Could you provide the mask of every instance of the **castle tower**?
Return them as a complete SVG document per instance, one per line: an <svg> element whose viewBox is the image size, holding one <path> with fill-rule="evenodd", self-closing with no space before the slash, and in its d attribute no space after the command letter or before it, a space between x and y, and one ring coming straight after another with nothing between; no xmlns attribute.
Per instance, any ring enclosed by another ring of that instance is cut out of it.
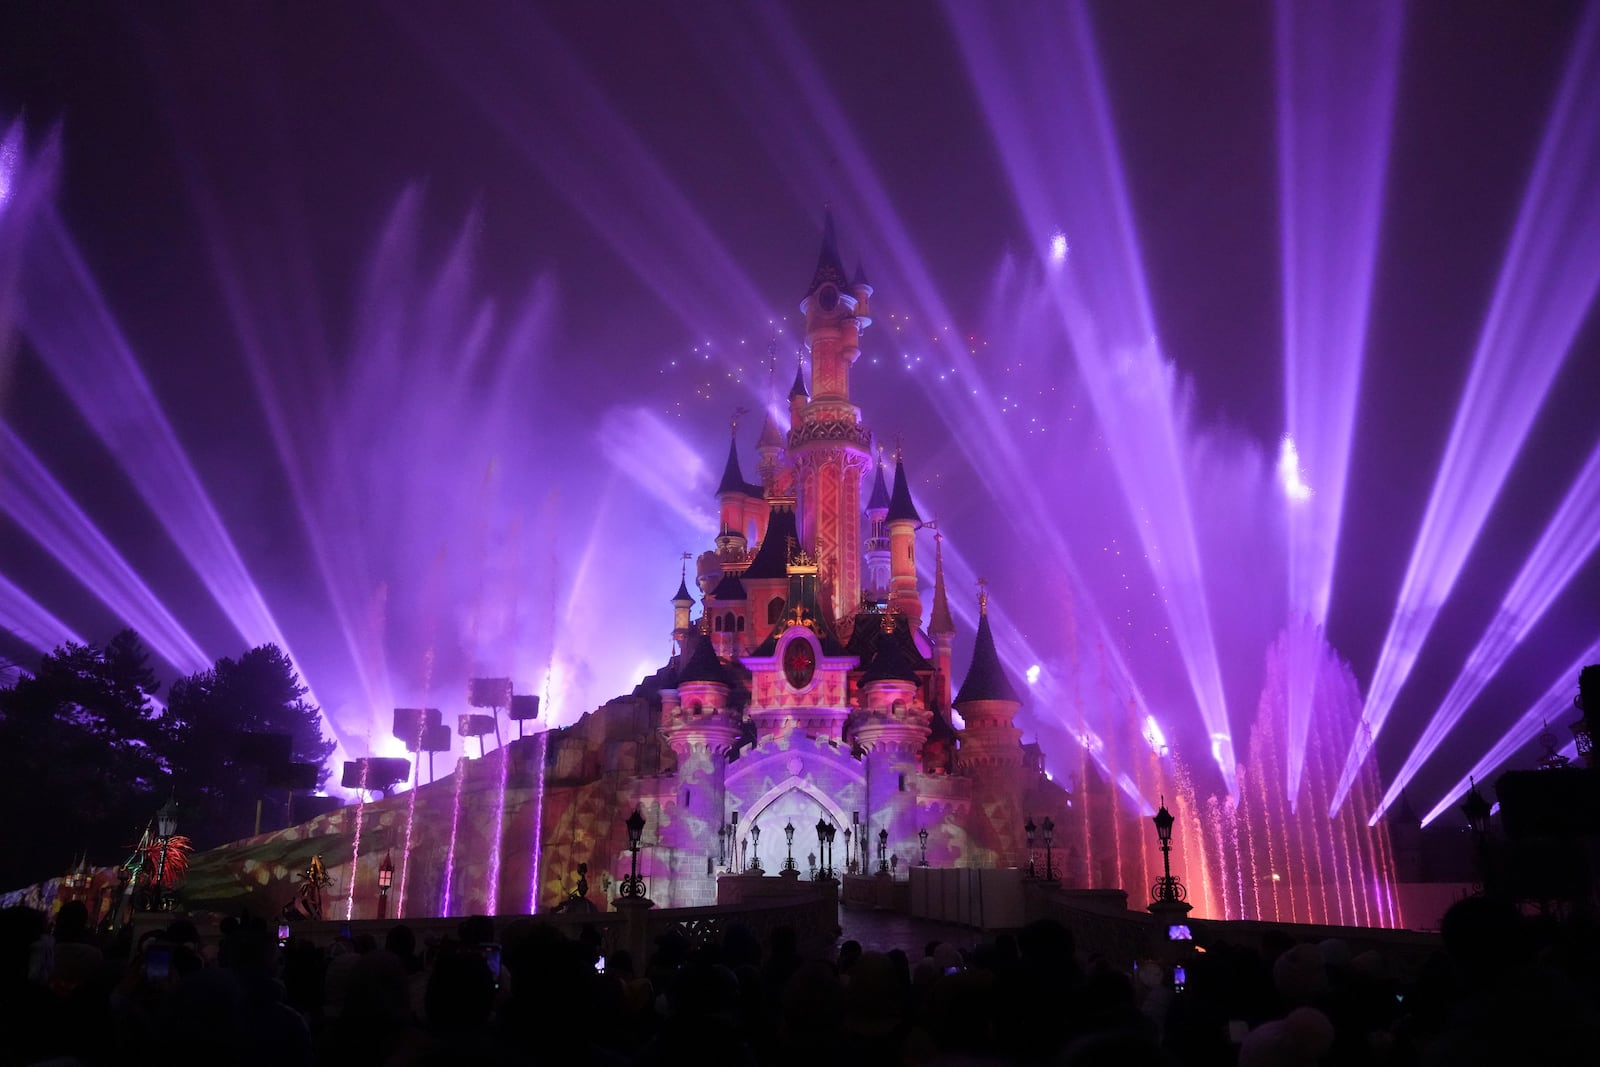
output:
<svg viewBox="0 0 1600 1067"><path fill-rule="evenodd" d="M1021 703L996 651L987 614L987 593L980 591L979 602L980 615L971 664L953 704L963 718L957 767L973 779L973 811L983 813L986 825L974 828L977 839L995 849L1001 865L1025 863L1017 830L1028 817L1021 809L1022 763L1021 731L1013 724Z"/></svg>
<svg viewBox="0 0 1600 1067"><path fill-rule="evenodd" d="M677 759L677 780L671 803L664 803L656 838L663 845L664 861L672 873L672 906L695 906L715 903L715 844L724 819L726 758L740 737L739 711L729 705L730 679L705 634L691 638L692 651L680 670L675 689L662 689L661 730Z"/></svg>
<svg viewBox="0 0 1600 1067"><path fill-rule="evenodd" d="M784 446L784 438L769 412L765 415L761 432L757 445L758 457L758 473L764 492L764 496L769 500L775 496L782 495L783 490L779 483L782 470L782 457ZM758 542L765 536L764 525L757 533Z"/></svg>
<svg viewBox="0 0 1600 1067"><path fill-rule="evenodd" d="M896 457L894 483L886 519L889 535L890 561L890 609L906 616L914 629L921 626L923 609L918 588L914 541L916 531L921 525L921 519L912 501L902 458Z"/></svg>
<svg viewBox="0 0 1600 1067"><path fill-rule="evenodd" d="M716 541L718 555L725 563L742 563L748 554L749 542L748 533L752 526L756 527L758 540L765 528L768 510L763 487L746 482L739 463L735 422L731 433L729 454L717 492L720 508L720 529Z"/></svg>
<svg viewBox="0 0 1600 1067"><path fill-rule="evenodd" d="M877 604L887 604L890 585L890 545L886 521L890 505L890 495L884 478L882 460L876 464L873 488L866 509L869 527L865 548L865 573L863 595Z"/></svg>
<svg viewBox="0 0 1600 1067"><path fill-rule="evenodd" d="M680 574L680 584L672 601L674 608L674 620L672 636L679 654L683 652L687 636L690 630L690 614L695 600L686 588L686 568Z"/></svg>
<svg viewBox="0 0 1600 1067"><path fill-rule="evenodd" d="M863 752L866 766L867 821L872 835L887 829L889 851L908 858L918 852L917 832L920 827L916 801L916 780L922 771L922 752L931 732L932 715L921 700L921 683L895 634L887 632L880 637L874 659L859 680L860 708L852 720L854 741Z"/></svg>
<svg viewBox="0 0 1600 1067"><path fill-rule="evenodd" d="M942 561L942 534L935 532L936 554L934 596L928 631L934 647L935 676L933 680L933 694L937 709L942 711L950 708L952 673L952 652L955 629L947 598Z"/></svg>
<svg viewBox="0 0 1600 1067"><path fill-rule="evenodd" d="M866 301L872 290L862 277L859 285L848 286L837 248L831 213L825 222L822 247L810 287L800 306L806 320L806 340L812 359L811 397L802 404L791 392L791 411L796 415L788 437L788 453L797 471L799 524L805 549L817 558L822 580L829 593L824 608L833 620L853 616L859 606L861 583L861 482L870 466L871 437L849 395L849 368L860 357L859 332L868 323Z"/></svg>

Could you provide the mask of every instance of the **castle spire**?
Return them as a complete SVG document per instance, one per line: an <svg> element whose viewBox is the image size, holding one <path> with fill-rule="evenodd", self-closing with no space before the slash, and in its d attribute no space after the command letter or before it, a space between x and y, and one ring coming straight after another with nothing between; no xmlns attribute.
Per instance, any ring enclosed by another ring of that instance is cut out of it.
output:
<svg viewBox="0 0 1600 1067"><path fill-rule="evenodd" d="M887 521L891 523L899 521L910 521L918 524L922 521L912 501L901 455L897 451L893 487Z"/></svg>
<svg viewBox="0 0 1600 1067"><path fill-rule="evenodd" d="M830 207L825 209L822 241L816 268L807 292L808 296L829 283L842 290L847 287L847 276L838 249L833 216Z"/></svg>
<svg viewBox="0 0 1600 1067"><path fill-rule="evenodd" d="M1020 705L1020 700L1001 662L994 644L987 611L987 592L979 590L980 615L971 664L954 702L956 708L974 701L1001 701L1016 705Z"/></svg>
<svg viewBox="0 0 1600 1067"><path fill-rule="evenodd" d="M936 549L934 594L929 626L930 636L954 635L955 627L948 603L942 560L942 534L936 531L935 536Z"/></svg>

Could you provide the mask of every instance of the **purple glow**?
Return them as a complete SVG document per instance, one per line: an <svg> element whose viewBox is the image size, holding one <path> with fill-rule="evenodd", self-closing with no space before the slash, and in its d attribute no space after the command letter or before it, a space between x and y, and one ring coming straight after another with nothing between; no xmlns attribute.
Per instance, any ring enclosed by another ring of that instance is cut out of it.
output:
<svg viewBox="0 0 1600 1067"><path fill-rule="evenodd" d="M1345 4L1280 0L1276 5L1277 109L1282 256L1286 427L1278 466L1287 499L1288 593L1291 614L1321 628L1327 622L1365 349L1394 104L1404 8L1392 3ZM1312 650L1295 641L1288 654L1287 791L1291 812L1297 808L1316 679ZM1305 468L1314 471L1315 492L1305 483Z"/></svg>
<svg viewBox="0 0 1600 1067"><path fill-rule="evenodd" d="M1321 626L1327 619L1365 349L1395 97L1404 7L1381 0L1360 3L1279 1L1276 6L1280 210L1283 242L1284 352L1286 417L1285 462L1293 455L1289 509L1290 608ZM1311 472L1315 496L1301 482L1301 467Z"/></svg>
<svg viewBox="0 0 1600 1067"><path fill-rule="evenodd" d="M367 775L370 764L363 761L361 769L360 787L357 792L357 800L352 839L352 856L348 884L346 920L354 918L354 902L359 879L362 829L367 798Z"/></svg>
<svg viewBox="0 0 1600 1067"><path fill-rule="evenodd" d="M23 276L22 304L24 328L55 378L108 447L230 620L248 643L274 643L294 661L293 649L274 619L157 400L145 376L60 220L52 216L35 229L29 270ZM336 743L343 735L325 713L324 718ZM320 704L302 670L310 701ZM336 747L332 759L342 759L342 747Z"/></svg>
<svg viewBox="0 0 1600 1067"><path fill-rule="evenodd" d="M1600 7L1590 7L1578 32L1474 354L1472 367L1368 694L1364 719L1369 731L1357 733L1329 813L1336 812L1386 719L1458 577L1534 419L1600 285L1600 199L1592 195L1600 180L1600 126L1591 118L1600 112Z"/></svg>
<svg viewBox="0 0 1600 1067"><path fill-rule="evenodd" d="M65 643L84 644L84 640L30 596L0 573L0 627L35 649L45 653Z"/></svg>
<svg viewBox="0 0 1600 1067"><path fill-rule="evenodd" d="M1010 177L1020 210L1035 232L1050 233L1059 219L1075 250L1073 261L1059 269L1053 296L1108 447L1147 562L1161 591L1197 706L1214 742L1218 766L1231 794L1238 795L1229 721L1181 446L1184 416L1174 371L1161 355L1096 48L1084 9L1061 9L1042 27L1040 10L1004 12L951 3L946 9Z"/></svg>
<svg viewBox="0 0 1600 1067"><path fill-rule="evenodd" d="M133 627L158 655L186 674L207 669L213 662L95 525L10 427L0 422L0 464L7 476L0 502L7 514L128 625Z"/></svg>
<svg viewBox="0 0 1600 1067"><path fill-rule="evenodd" d="M1472 779L1486 776L1513 756L1519 749L1541 733L1550 720L1562 721L1573 713L1572 704L1574 681L1586 666L1600 661L1600 640L1596 640L1561 673L1548 689L1468 772L1421 820L1424 826L1428 825L1452 806L1469 789Z"/></svg>
<svg viewBox="0 0 1600 1067"><path fill-rule="evenodd" d="M1388 808L1467 711L1475 699L1542 618L1549 607L1600 546L1600 449L1595 450L1566 494L1555 515L1526 561L1455 681L1386 791L1378 813Z"/></svg>

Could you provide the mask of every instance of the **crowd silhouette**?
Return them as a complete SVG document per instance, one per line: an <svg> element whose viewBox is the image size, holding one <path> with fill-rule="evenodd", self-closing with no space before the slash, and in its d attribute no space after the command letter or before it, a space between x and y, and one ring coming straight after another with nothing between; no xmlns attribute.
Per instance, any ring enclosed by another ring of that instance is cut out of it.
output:
<svg viewBox="0 0 1600 1067"><path fill-rule="evenodd" d="M696 947L677 932L662 936L647 961L605 949L593 927L574 940L550 924L469 918L448 941L422 946L403 922L389 929L382 946L368 935L319 944L246 917L224 920L220 938L203 943L194 925L182 919L134 939L132 928L92 930L82 904L67 903L51 925L40 911L18 907L0 912L0 1065L199 1064L354 1067L517 1064L772 1067L827 1064L924 1065L1346 1065L1574 1064L1600 1062L1600 962L1595 931L1585 920L1528 918L1508 902L1475 896L1458 902L1443 920L1440 949L1417 976L1401 978L1376 951L1352 955L1343 942L1298 943L1282 935L1260 952L1222 943L1205 945L1187 961L1181 987L1153 960L1124 966L1078 953L1071 929L1049 919L963 947L939 942L880 954L848 940L825 959L805 955L790 928L778 927L763 944L747 927L731 925L719 944Z"/></svg>

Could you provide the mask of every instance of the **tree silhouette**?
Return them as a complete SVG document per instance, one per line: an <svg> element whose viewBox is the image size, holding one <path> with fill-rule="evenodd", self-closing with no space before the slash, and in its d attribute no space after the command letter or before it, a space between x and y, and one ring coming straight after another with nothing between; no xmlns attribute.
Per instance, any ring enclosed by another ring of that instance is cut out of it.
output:
<svg viewBox="0 0 1600 1067"><path fill-rule="evenodd" d="M204 849L251 834L258 799L272 798L264 828L279 825L285 797L269 770L250 758L242 746L246 733L276 733L289 735L292 760L322 765L335 746L322 736L319 709L303 699L306 692L286 654L270 643L250 650L237 660L222 658L210 669L180 680L172 686L168 707L171 741L167 756L183 815L183 829ZM329 771L322 766L316 783L323 786Z"/></svg>
<svg viewBox="0 0 1600 1067"><path fill-rule="evenodd" d="M24 673L11 685L0 689L0 748L6 771L0 774L0 809L9 812L6 849L0 850L0 885L13 886L63 873L80 850L106 860L124 851L137 836L139 819L154 810L165 787L164 753L170 739L169 726L150 699L159 688L145 650L134 631L124 630L103 645L64 644L41 658L36 672Z"/></svg>

